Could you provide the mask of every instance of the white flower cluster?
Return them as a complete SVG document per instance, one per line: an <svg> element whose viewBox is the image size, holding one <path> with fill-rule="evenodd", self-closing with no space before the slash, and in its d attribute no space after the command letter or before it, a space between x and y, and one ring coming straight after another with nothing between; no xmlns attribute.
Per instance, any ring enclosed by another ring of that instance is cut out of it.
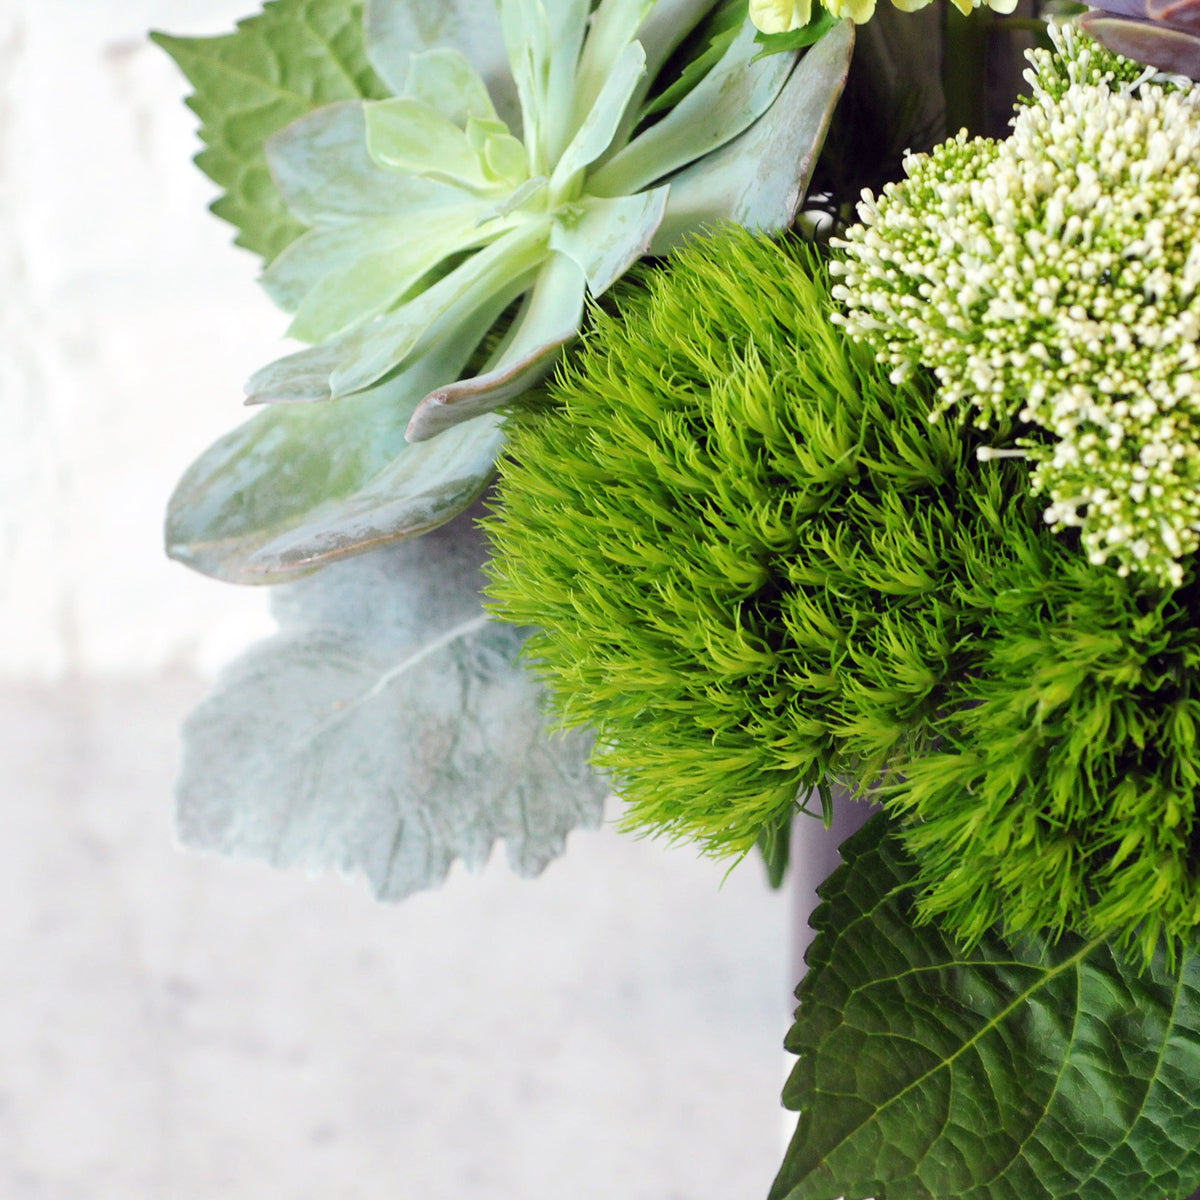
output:
<svg viewBox="0 0 1200 1200"><path fill-rule="evenodd" d="M1178 586L1183 574L1179 559L1200 547L1200 90L1157 81L1123 83L1071 32L1058 32L1058 73L1034 57L1033 97L1014 119L1012 136L1002 141L958 137L905 162L907 180L887 186L878 200L865 192L857 224L838 244L846 254L833 295L847 306L844 323L855 338L870 338L900 379L920 363L932 368L940 385L939 411L974 406L976 424L1004 438L1016 421L1026 423L1016 443L1033 463L1032 486L1051 500L1044 517L1056 528L1078 526L1091 562L1114 561L1121 575L1139 571L1163 586Z"/></svg>

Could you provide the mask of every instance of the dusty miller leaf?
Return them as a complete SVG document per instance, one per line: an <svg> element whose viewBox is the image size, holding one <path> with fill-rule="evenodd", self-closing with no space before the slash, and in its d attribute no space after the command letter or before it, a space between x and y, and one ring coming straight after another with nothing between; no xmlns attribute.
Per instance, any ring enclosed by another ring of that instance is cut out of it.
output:
<svg viewBox="0 0 1200 1200"><path fill-rule="evenodd" d="M801 1110L799 1125L771 1193L772 1200L943 1200L1180 1200L1200 1184L1200 954L1192 949L1170 968L1161 955L1142 973L1101 943L1066 937L1053 946L1035 938L1012 945L993 935L967 954L932 926L914 927L906 890L913 876L882 816L875 818L841 850L846 863L820 889L825 900L812 921L817 932L787 1048L801 1056L783 1093L786 1107Z"/></svg>
<svg viewBox="0 0 1200 1200"><path fill-rule="evenodd" d="M273 595L280 631L235 661L184 727L184 764L178 791L177 828L185 845L285 866L365 875L379 899L396 899L441 882L455 857L479 866L498 837L506 839L509 862L519 874L534 875L563 850L569 830L598 824L607 787L586 768L591 738L547 733L539 685L516 661L528 632L487 620L478 599L484 546L469 517L410 541L331 565L308 579L277 588Z"/></svg>
<svg viewBox="0 0 1200 1200"><path fill-rule="evenodd" d="M341 100L384 97L387 93L367 61L363 46L363 0L272 0L260 15L241 21L234 34L203 38L179 38L156 32L150 37L174 59L195 89L188 103L201 119L200 135L207 147L196 158L197 165L225 191L211 210L238 228L237 243L271 260L306 228L287 211L267 165L263 145L271 135L315 108Z"/></svg>

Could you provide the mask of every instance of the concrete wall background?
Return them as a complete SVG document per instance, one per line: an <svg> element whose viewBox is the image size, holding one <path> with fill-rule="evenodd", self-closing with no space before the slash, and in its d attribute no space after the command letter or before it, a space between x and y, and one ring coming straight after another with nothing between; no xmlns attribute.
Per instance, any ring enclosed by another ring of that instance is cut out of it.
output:
<svg viewBox="0 0 1200 1200"><path fill-rule="evenodd" d="M152 670L167 664L209 666L263 626L263 596L207 582L165 561L159 548L163 506L179 473L209 442L242 419L241 384L246 374L276 351L284 322L255 284L256 259L230 246L232 230L205 211L216 191L193 165L195 118L180 103L186 87L171 62L144 38L150 26L186 33L222 33L245 6L228 0L3 0L0 7L0 359L0 674L49 677L71 671Z"/></svg>
<svg viewBox="0 0 1200 1200"><path fill-rule="evenodd" d="M728 1200L763 1197L780 1156L780 1046L789 1011L787 899L768 892L753 861L722 882L726 866L606 831L572 836L569 853L535 883L514 879L499 852L479 877L456 871L445 888L391 908L375 905L360 887L183 855L171 844L170 801L178 725L219 663L267 628L264 593L212 583L164 560L160 548L161 511L177 476L202 448L242 418L241 380L277 352L284 322L254 285L256 262L204 208L215 192L189 161L197 146L175 67L143 38L148 27L193 34L225 32L252 0L0 0L0 809L6 825L0 852L0 1195L13 1200L377 1200L382 1197L495 1200Z"/></svg>

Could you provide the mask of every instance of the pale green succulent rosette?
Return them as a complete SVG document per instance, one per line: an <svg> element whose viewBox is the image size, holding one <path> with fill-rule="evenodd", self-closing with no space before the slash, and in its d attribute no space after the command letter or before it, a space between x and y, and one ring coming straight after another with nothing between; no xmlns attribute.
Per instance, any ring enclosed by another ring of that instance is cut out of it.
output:
<svg viewBox="0 0 1200 1200"><path fill-rule="evenodd" d="M288 125L266 144L272 176L290 213L308 228L267 266L262 283L293 320L289 332L312 345L262 368L248 382L248 402L272 407L218 442L187 472L170 504L167 538L171 555L208 574L236 582L273 582L306 572L336 558L431 529L465 509L487 486L504 437L498 410L544 377L579 327L586 295L599 296L643 254L664 252L707 224L730 220L767 231L785 228L794 217L845 77L854 31L843 22L807 53L758 57L754 25L739 14L664 110L655 82L686 36L730 9L711 0L450 0L369 0L364 23L367 57L393 98L332 103ZM497 343L477 371L480 346Z"/></svg>

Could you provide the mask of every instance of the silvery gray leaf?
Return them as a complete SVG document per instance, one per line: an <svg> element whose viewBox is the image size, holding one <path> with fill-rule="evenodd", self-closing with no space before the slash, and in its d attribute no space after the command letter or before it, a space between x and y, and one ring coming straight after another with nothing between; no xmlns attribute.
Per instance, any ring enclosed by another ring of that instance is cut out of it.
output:
<svg viewBox="0 0 1200 1200"><path fill-rule="evenodd" d="M432 533L338 563L273 592L279 633L253 647L224 672L213 692L188 719L176 816L178 833L185 846L320 872L331 868L367 878L377 898L393 900L440 883L457 857L471 867L484 863L495 840L504 838L511 866L522 875L536 874L563 851L569 831L598 824L608 786L587 768L591 738L549 732L538 683L516 660L528 632L488 620L479 602L483 540L469 515Z"/></svg>

